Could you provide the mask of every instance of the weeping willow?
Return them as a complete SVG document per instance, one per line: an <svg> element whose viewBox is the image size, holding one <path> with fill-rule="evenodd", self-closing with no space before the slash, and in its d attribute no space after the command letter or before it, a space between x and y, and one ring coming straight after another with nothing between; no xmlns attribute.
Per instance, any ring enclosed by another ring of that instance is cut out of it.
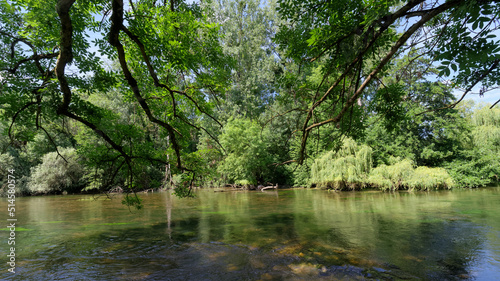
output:
<svg viewBox="0 0 500 281"><path fill-rule="evenodd" d="M398 190L402 189L413 190L448 189L453 187L454 183L450 175L442 168L416 167L412 161L408 159L400 160L391 165L381 165L373 169L372 153L372 149L365 145L358 145L353 139L345 139L342 146L338 151L330 151L317 158L311 168L310 185L322 188L327 188L339 190L348 190L361 189L367 187L378 188L382 190Z"/></svg>
<svg viewBox="0 0 500 281"><path fill-rule="evenodd" d="M493 150L497 150L500 146L500 126L483 125L476 127L473 131L473 138L475 146L487 146Z"/></svg>
<svg viewBox="0 0 500 281"><path fill-rule="evenodd" d="M475 147L482 147L486 148L494 153L498 154L500 151L499 149L500 145L500 108L492 108L484 107L480 109L475 111L472 117L472 124L475 126L472 133Z"/></svg>
<svg viewBox="0 0 500 281"><path fill-rule="evenodd" d="M369 176L368 181L372 186L379 188L383 190L396 190L404 188L404 184L406 180L410 178L414 170L414 165L412 161L407 158L392 165L381 165L374 169L372 171Z"/></svg>
<svg viewBox="0 0 500 281"><path fill-rule="evenodd" d="M372 149L365 145L359 145L353 140L349 138L344 140L342 147L336 151L329 151L316 160L311 168L311 185L315 185L324 188L331 188L340 190L349 189L360 189L365 187L367 182L366 179L372 167Z"/></svg>
<svg viewBox="0 0 500 281"><path fill-rule="evenodd" d="M500 108L492 108L484 107L480 109L475 111L472 117L472 123L476 126L491 126L500 127Z"/></svg>
<svg viewBox="0 0 500 281"><path fill-rule="evenodd" d="M404 184L407 189L411 190L415 189L419 190L442 189L450 189L455 185L451 177L444 168L431 168L422 166L416 168L407 180L404 181Z"/></svg>
<svg viewBox="0 0 500 281"><path fill-rule="evenodd" d="M384 190L397 190L401 189L414 190L449 189L453 187L454 183L451 177L444 168L431 168L423 166L417 167L415 169L413 162L407 158L392 165L382 165L372 170L368 179L369 185Z"/></svg>

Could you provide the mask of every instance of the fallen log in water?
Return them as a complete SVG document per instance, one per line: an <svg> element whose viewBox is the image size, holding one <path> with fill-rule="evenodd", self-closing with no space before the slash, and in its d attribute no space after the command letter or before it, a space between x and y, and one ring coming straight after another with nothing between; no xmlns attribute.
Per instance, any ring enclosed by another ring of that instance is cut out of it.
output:
<svg viewBox="0 0 500 281"><path fill-rule="evenodd" d="M263 187L262 186L261 191L263 191L267 189L277 189L278 187L278 185L274 186L269 186Z"/></svg>

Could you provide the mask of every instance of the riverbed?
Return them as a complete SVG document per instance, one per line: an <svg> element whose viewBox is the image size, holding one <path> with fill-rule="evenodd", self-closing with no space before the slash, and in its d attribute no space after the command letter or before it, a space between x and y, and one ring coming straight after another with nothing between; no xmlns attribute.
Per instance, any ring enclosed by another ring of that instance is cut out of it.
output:
<svg viewBox="0 0 500 281"><path fill-rule="evenodd" d="M102 196L84 195L66 195L16 198L16 230L15 234L16 274L8 272L9 267L4 261L0 275L1 280L399 280L494 280L500 276L500 187L471 190L384 193L377 191L339 192L311 189L298 189L261 191L231 191L197 190L195 198L178 198L167 192L141 194L145 207L141 210L129 209L121 203L123 195ZM7 261L9 228L1 229L0 255ZM7 210L5 206L3 222L7 225ZM6 207L8 199L1 199Z"/></svg>

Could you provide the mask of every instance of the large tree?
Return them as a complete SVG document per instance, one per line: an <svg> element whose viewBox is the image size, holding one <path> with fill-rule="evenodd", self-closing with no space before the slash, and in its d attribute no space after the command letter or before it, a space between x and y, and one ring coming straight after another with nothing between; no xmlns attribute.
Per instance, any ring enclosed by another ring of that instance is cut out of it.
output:
<svg viewBox="0 0 500 281"><path fill-rule="evenodd" d="M220 30L223 35L221 42L224 52L233 58L235 62L231 77L232 85L226 93L224 106L222 106L219 115L225 119L237 116L257 119L274 100L276 75L280 69L278 63L279 53L272 39L276 33L279 25L279 18L277 14L275 1L247 0L218 0L211 3L213 13L212 22L222 25Z"/></svg>
<svg viewBox="0 0 500 281"><path fill-rule="evenodd" d="M168 166L172 161L180 171L191 170L183 162L184 154L188 153L193 129L202 129L197 123L197 117L213 118L212 107L208 97L219 95L228 85L230 70L229 60L222 53L217 25L209 22L199 4L187 4L182 1L143 1L103 0L99 1L51 0L39 1L24 0L20 1L1 1L0 6L0 43L5 51L1 53L0 68L0 102L4 117L9 119L8 134L13 141L29 141L34 134L26 132L39 130L47 134L49 139L53 138L46 125L50 120L69 119L76 121L102 139L110 150L105 155L112 166L127 171L131 183L139 171L134 170L135 162L163 163ZM132 140L139 129L116 130L117 122L101 122L110 118L109 111L88 99L89 94L96 92L109 93L110 90L121 92L123 100L136 104L140 118L160 129L157 136L170 146L167 155L159 155L154 148L137 150Z"/></svg>
<svg viewBox="0 0 500 281"><path fill-rule="evenodd" d="M441 61L441 77L452 80L454 84L465 89L464 95L471 92L475 86L481 86L481 94L498 85L500 74L500 47L493 33L499 26L500 5L495 1L481 1L451 0L447 1L427 0L396 1L376 0L372 1L350 0L338 1L286 0L279 1L279 12L288 21L281 28L277 39L290 57L295 59L301 66L297 81L308 68L319 68L322 79L312 87L305 81L296 85L293 94L308 102L296 112L303 112L303 122L299 129L301 134L300 150L296 158L297 163L302 163L307 155L307 143L310 136L317 128L331 124L342 124L344 120L352 120L358 109L363 107L363 95L387 74L387 70L394 59L409 54L416 54L414 59L409 59L409 64L414 63L419 56L425 55L431 57L433 61Z"/></svg>

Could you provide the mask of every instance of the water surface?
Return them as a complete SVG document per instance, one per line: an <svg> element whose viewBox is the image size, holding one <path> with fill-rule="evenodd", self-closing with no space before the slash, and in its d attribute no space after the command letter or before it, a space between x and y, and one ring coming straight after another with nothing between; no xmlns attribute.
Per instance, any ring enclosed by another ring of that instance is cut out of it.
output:
<svg viewBox="0 0 500 281"><path fill-rule="evenodd" d="M7 272L8 267L5 262L0 275L1 280L342 280L494 280L500 276L500 188L485 189L406 193L384 193L376 191L350 192L334 192L300 189L260 192L200 190L194 199L180 199L167 193L143 194L144 209L139 211L131 210L121 204L121 194L109 201L105 196L73 195L18 198L16 203L17 227L23 227L16 232L16 274ZM0 254L6 261L8 230L0 230L4 243L0 247Z"/></svg>

